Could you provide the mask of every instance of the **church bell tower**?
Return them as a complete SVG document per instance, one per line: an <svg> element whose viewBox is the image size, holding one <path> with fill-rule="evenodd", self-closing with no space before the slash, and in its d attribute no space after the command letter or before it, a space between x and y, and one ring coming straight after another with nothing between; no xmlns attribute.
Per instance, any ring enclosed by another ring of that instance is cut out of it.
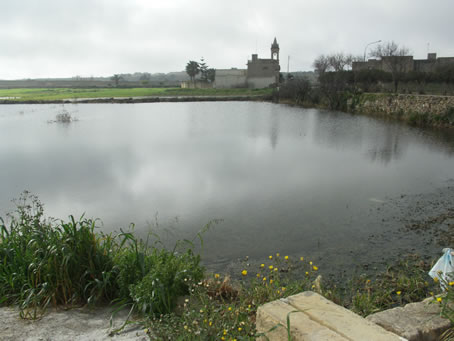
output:
<svg viewBox="0 0 454 341"><path fill-rule="evenodd" d="M277 42L276 37L275 37L273 42L271 46L271 59L276 60L279 62L279 44Z"/></svg>

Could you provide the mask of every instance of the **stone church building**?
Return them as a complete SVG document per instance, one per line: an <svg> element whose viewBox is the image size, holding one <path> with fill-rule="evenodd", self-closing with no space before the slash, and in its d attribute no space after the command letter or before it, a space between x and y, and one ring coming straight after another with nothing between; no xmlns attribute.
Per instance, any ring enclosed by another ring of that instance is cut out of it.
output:
<svg viewBox="0 0 454 341"><path fill-rule="evenodd" d="M277 85L279 81L280 68L279 61L279 45L277 41L275 37L271 47L271 59L259 59L257 54L252 54L252 59L247 61L247 69L238 69L234 68L230 69L215 69L215 82L214 87L219 88L264 88Z"/></svg>

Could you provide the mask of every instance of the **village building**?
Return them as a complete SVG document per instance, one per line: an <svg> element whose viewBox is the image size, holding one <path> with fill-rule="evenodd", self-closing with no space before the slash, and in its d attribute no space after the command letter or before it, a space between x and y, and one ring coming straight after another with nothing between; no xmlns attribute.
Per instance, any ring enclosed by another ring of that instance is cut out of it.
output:
<svg viewBox="0 0 454 341"><path fill-rule="evenodd" d="M388 62L387 59L392 58L399 58L399 72L410 72L414 71L421 72L434 72L446 66L454 65L454 57L441 57L437 58L437 53L429 53L427 59L413 59L413 56L385 56L380 59L370 59L367 61L361 62L353 62L352 67L352 71L371 70L381 70L387 72L392 72L391 68L392 62Z"/></svg>
<svg viewBox="0 0 454 341"><path fill-rule="evenodd" d="M255 89L260 88L264 88L277 85L279 81L280 68L279 61L279 45L275 37L271 47L271 59L266 59L258 58L258 54L252 54L252 58L247 63L247 69L239 69L235 68L229 69L215 69L215 80L214 87L219 88L250 88Z"/></svg>

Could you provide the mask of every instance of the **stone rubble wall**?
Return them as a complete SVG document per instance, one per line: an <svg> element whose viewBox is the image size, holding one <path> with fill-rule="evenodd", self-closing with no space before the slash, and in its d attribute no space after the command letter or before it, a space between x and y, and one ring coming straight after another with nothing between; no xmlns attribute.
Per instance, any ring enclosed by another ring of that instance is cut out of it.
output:
<svg viewBox="0 0 454 341"><path fill-rule="evenodd" d="M454 108L454 96L419 95L397 94L362 94L358 104L355 105L354 100L349 100L349 107L359 112L370 113L378 112L393 115L413 112L423 114L439 115L447 112L450 108Z"/></svg>

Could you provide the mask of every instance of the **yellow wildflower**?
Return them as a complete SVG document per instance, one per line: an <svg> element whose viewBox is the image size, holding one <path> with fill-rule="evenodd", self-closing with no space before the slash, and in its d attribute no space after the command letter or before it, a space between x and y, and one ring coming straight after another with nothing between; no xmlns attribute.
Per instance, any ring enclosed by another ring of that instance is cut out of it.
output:
<svg viewBox="0 0 454 341"><path fill-rule="evenodd" d="M228 311L232 311L232 307L228 307Z"/></svg>
<svg viewBox="0 0 454 341"><path fill-rule="evenodd" d="M273 269L273 265L270 265L269 268L271 271Z"/></svg>
<svg viewBox="0 0 454 341"><path fill-rule="evenodd" d="M266 281L267 280L266 277L263 277L263 281Z"/></svg>
<svg viewBox="0 0 454 341"><path fill-rule="evenodd" d="M306 271L305 273L307 277L309 274L310 273Z"/></svg>
<svg viewBox="0 0 454 341"><path fill-rule="evenodd" d="M217 280L218 278L219 280L220 276L219 274L215 274L214 276Z"/></svg>
<svg viewBox="0 0 454 341"><path fill-rule="evenodd" d="M281 255L278 253L276 253L276 257L279 257Z"/></svg>
<svg viewBox="0 0 454 341"><path fill-rule="evenodd" d="M224 341L225 339L224 335L223 337L222 335L221 340Z"/></svg>
<svg viewBox="0 0 454 341"><path fill-rule="evenodd" d="M243 270L242 273L243 276L246 276L247 274L247 270Z"/></svg>
<svg viewBox="0 0 454 341"><path fill-rule="evenodd" d="M272 259L273 258L271 254L269 257L269 259Z"/></svg>
<svg viewBox="0 0 454 341"><path fill-rule="evenodd" d="M438 297L436 298L437 302L441 302L442 300L442 298L440 297Z"/></svg>
<svg viewBox="0 0 454 341"><path fill-rule="evenodd" d="M401 295L401 291L397 291L396 293L397 295Z"/></svg>
<svg viewBox="0 0 454 341"><path fill-rule="evenodd" d="M240 327L239 326L238 331L242 331L242 328Z"/></svg>
<svg viewBox="0 0 454 341"><path fill-rule="evenodd" d="M304 257L300 257L300 260L303 261L304 261Z"/></svg>
<svg viewBox="0 0 454 341"><path fill-rule="evenodd" d="M280 294L280 292L281 291L277 290L277 294Z"/></svg>
<svg viewBox="0 0 454 341"><path fill-rule="evenodd" d="M314 265L313 268L314 271L317 271L318 269L318 267Z"/></svg>
<svg viewBox="0 0 454 341"><path fill-rule="evenodd" d="M227 335L227 331L225 328L223 331L223 335Z"/></svg>
<svg viewBox="0 0 454 341"><path fill-rule="evenodd" d="M260 266L261 268L265 268L263 267L266 265L262 264Z"/></svg>
<svg viewBox="0 0 454 341"><path fill-rule="evenodd" d="M284 257L286 261L287 260L289 259L289 256L286 256Z"/></svg>
<svg viewBox="0 0 454 341"><path fill-rule="evenodd" d="M308 263L311 265L314 263L311 261Z"/></svg>
<svg viewBox="0 0 454 341"><path fill-rule="evenodd" d="M454 282L449 282L449 286L453 286L454 284Z"/></svg>
<svg viewBox="0 0 454 341"><path fill-rule="evenodd" d="M281 290L284 291L286 290L286 287L282 287Z"/></svg>
<svg viewBox="0 0 454 341"><path fill-rule="evenodd" d="M257 273L257 278L260 278L261 277L260 273Z"/></svg>
<svg viewBox="0 0 454 341"><path fill-rule="evenodd" d="M271 285L273 283L273 279L270 279L269 283L270 282Z"/></svg>
<svg viewBox="0 0 454 341"><path fill-rule="evenodd" d="M248 306L249 310L251 307L250 303Z"/></svg>
<svg viewBox="0 0 454 341"><path fill-rule="evenodd" d="M274 271L278 271L278 268L274 268Z"/></svg>
<svg viewBox="0 0 454 341"><path fill-rule="evenodd" d="M438 277L436 277L432 280L435 280L433 281L437 283L439 281Z"/></svg>

